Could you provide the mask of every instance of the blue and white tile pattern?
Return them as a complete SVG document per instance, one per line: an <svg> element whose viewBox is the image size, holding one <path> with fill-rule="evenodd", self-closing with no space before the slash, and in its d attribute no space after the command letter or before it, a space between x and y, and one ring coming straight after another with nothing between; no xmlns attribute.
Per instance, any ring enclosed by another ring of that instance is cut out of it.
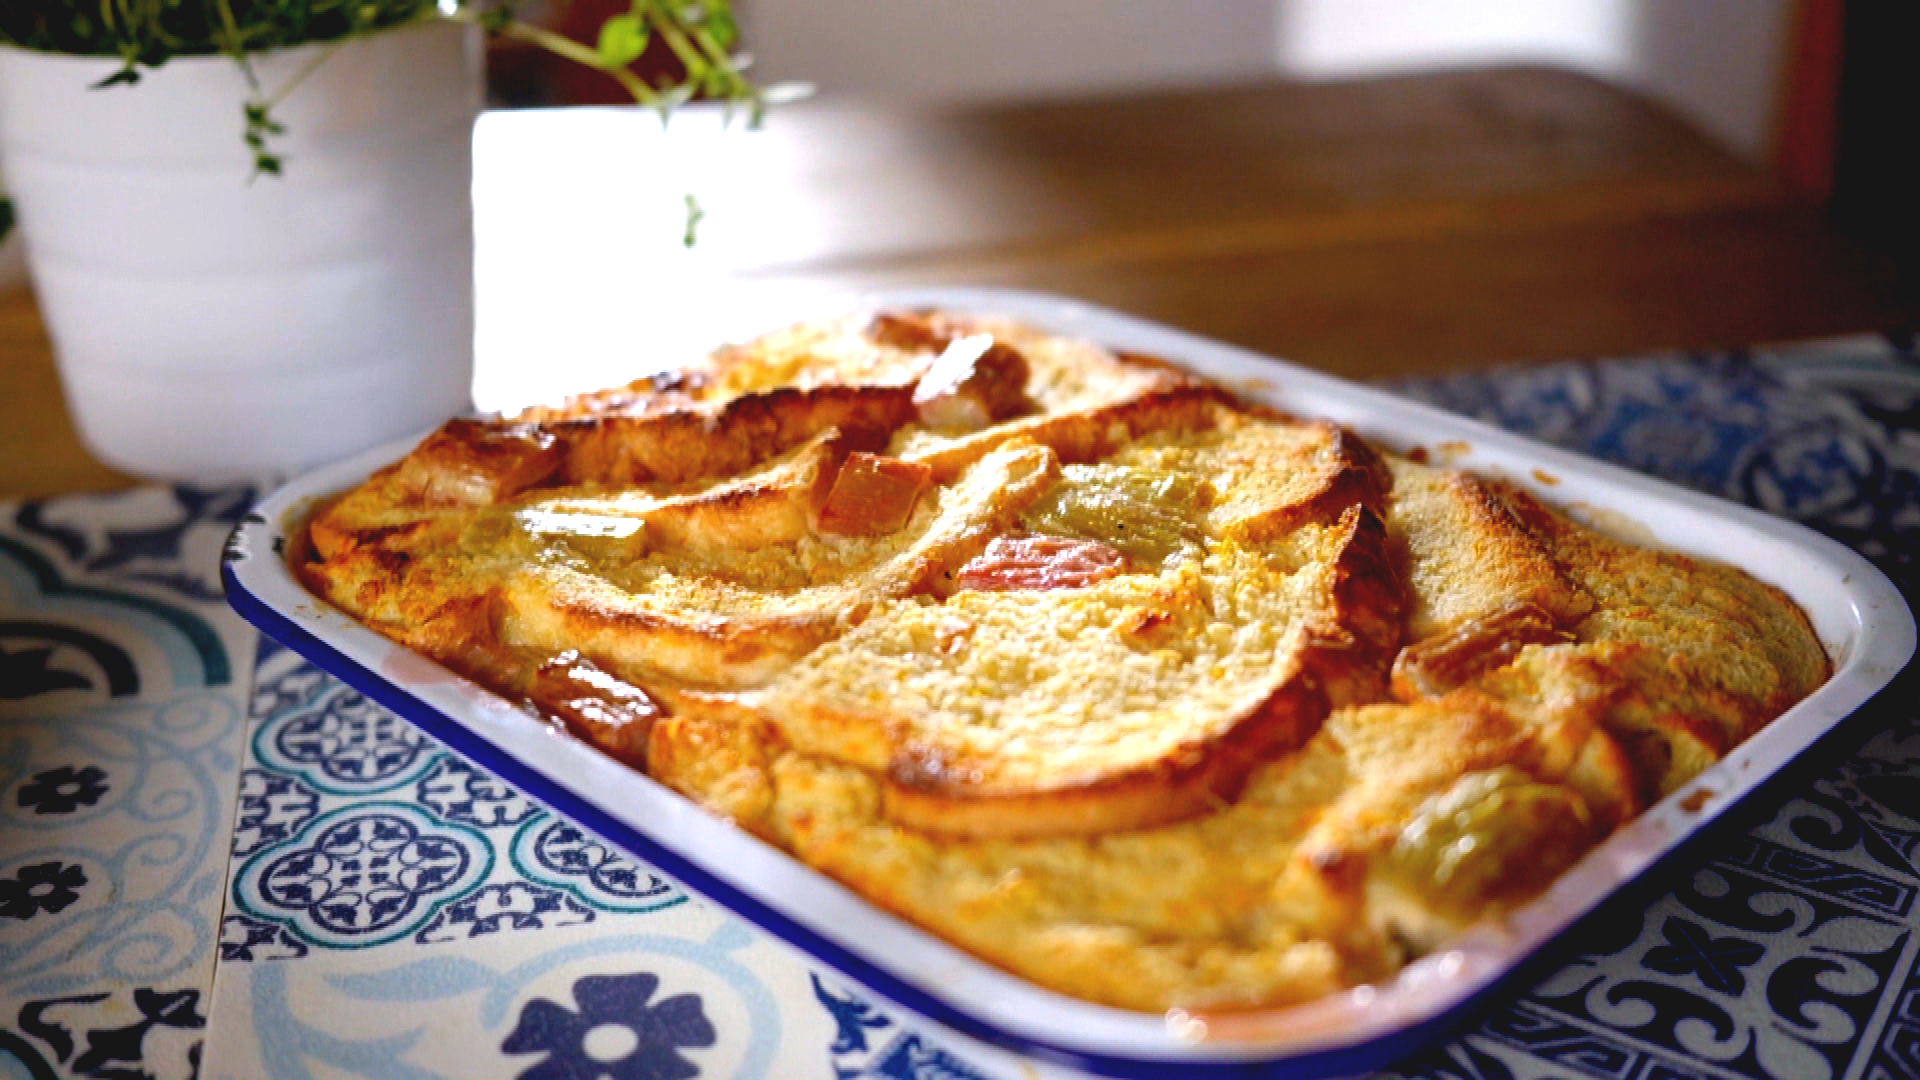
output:
<svg viewBox="0 0 1920 1080"><path fill-rule="evenodd" d="M217 601L218 548L251 497L244 489L158 488L0 507L0 1076L521 1078L997 1080L1031 1074L1004 1054L923 1031L858 987L812 965L453 753L271 642L261 643ZM1496 1007L1465 1034L1400 1065L1406 1078L1920 1078L1920 689L1910 674L1881 696L1851 747L1779 790L1710 848L1670 894L1606 907L1535 986ZM1853 339L1777 350L1564 365L1402 383L1399 389L1521 431L1807 522L1868 554L1920 596L1920 365L1905 347Z"/></svg>

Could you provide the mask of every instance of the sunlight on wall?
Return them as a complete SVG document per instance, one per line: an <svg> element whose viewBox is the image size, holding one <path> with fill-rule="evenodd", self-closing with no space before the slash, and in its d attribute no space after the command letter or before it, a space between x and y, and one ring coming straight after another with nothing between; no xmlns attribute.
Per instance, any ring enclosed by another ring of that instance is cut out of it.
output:
<svg viewBox="0 0 1920 1080"><path fill-rule="evenodd" d="M1553 63L1597 73L1617 73L1631 60L1635 0L1422 0L1276 0L1276 56L1282 73L1309 77L1425 70L1501 62L1526 61Z"/></svg>

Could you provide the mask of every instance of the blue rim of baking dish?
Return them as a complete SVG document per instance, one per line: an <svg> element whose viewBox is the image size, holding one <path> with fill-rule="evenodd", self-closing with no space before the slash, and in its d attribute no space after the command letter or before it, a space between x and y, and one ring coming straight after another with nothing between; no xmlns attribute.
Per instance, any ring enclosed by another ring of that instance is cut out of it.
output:
<svg viewBox="0 0 1920 1080"><path fill-rule="evenodd" d="M1275 1046L1271 1057L1240 1055L1207 1057L1201 1043L1177 1057L1107 1053L1009 1029L936 995L704 867L695 855L684 854L613 815L451 715L342 651L248 586L249 563L274 563L292 579L280 556L286 528L256 513L236 528L223 561L222 578L230 602L239 613L269 635L446 744L676 878L721 906L906 1010L965 1037L1051 1063L1099 1075L1164 1080L1185 1077L1320 1077L1349 1074L1396 1063L1462 1025L1574 938L1580 927L1624 894L1633 894L1727 819L1730 811L1793 771L1793 765L1868 705L1912 654L1913 623L1903 597L1865 560L1832 540L1778 519L1766 519L1773 530L1785 528L1863 567L1900 601L1892 638L1906 640L1905 652L1891 670L1849 680L1860 694L1760 780L1716 802L1698 828L1674 840L1636 871L1617 879L1547 937L1505 954L1500 970L1463 995L1392 1028L1350 1042L1326 1041L1298 1048ZM1447 422L1537 447L1549 459L1575 458L1582 467L1619 475L1622 470L1448 414ZM967 298L983 310L1019 297L1029 303L1057 298L969 289ZM1750 519L1758 512L1724 503L1726 508ZM1181 334L1197 344L1220 348L1219 344ZM1369 398L1381 392L1353 387Z"/></svg>

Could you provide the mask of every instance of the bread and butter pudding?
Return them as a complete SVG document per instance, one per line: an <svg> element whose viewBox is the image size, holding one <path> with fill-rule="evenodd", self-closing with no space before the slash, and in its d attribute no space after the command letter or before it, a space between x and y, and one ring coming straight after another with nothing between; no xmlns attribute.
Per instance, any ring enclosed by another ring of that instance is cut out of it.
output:
<svg viewBox="0 0 1920 1080"><path fill-rule="evenodd" d="M508 418L455 421L312 516L294 568L309 588L385 635L518 702L918 925L1038 984L1094 1002L1142 1010L1281 1006L1383 978L1466 927L1525 903L1620 825L1718 759L1826 679L1829 664L1804 615L1781 593L1731 566L1630 546L1575 524L1514 486L1387 455L1341 427L1259 408L1162 360L1110 351L1003 320L938 312L904 312L809 323L715 352L703 364Z"/></svg>

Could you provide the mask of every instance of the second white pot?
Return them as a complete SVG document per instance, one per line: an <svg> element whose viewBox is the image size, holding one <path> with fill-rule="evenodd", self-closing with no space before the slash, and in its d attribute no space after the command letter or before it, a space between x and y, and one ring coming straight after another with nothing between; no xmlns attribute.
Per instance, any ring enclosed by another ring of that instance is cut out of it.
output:
<svg viewBox="0 0 1920 1080"><path fill-rule="evenodd" d="M237 65L225 57L176 58L130 87L88 88L118 68L117 62L0 48L0 150L71 412L85 442L100 459L128 472L166 478L216 478L298 470L428 426L468 406L472 373L472 127L482 100L483 54L478 33L446 24L426 24L346 42L259 54L252 66L270 94L329 53L273 112L287 131L271 145L285 160L285 175L254 177L241 133L248 87Z"/></svg>

